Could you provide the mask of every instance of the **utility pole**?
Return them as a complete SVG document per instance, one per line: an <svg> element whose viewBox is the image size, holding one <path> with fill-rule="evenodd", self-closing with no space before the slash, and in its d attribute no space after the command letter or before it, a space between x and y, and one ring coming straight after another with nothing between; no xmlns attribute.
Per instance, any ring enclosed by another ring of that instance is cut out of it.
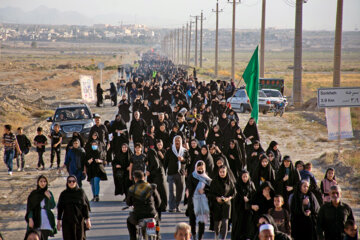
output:
<svg viewBox="0 0 360 240"><path fill-rule="evenodd" d="M232 42L231 65L231 77L235 82L235 32L236 8L236 4L241 2L241 0L233 0L232 2L229 0L228 1L228 2L233 4L232 29Z"/></svg>
<svg viewBox="0 0 360 240"><path fill-rule="evenodd" d="M189 24L187 21L186 26L186 41L185 56L185 64L188 65L189 65L188 58L188 36L189 28Z"/></svg>
<svg viewBox="0 0 360 240"><path fill-rule="evenodd" d="M174 54L173 61L175 65L176 59L176 46L177 48L176 39L177 39L176 34L176 28L173 32L173 45L174 43L173 48L173 56Z"/></svg>
<svg viewBox="0 0 360 240"><path fill-rule="evenodd" d="M180 29L177 29L177 64L180 64Z"/></svg>
<svg viewBox="0 0 360 240"><path fill-rule="evenodd" d="M343 0L337 0L337 5L336 26L335 33L334 54L334 60L333 81L333 87L340 87L340 83L341 81L340 77L341 73L341 55L342 35L342 31L343 11Z"/></svg>
<svg viewBox="0 0 360 240"><path fill-rule="evenodd" d="M181 50L182 48L181 53L181 62L183 66L184 64L184 26L182 26L182 38L181 43L182 41L182 45Z"/></svg>
<svg viewBox="0 0 360 240"><path fill-rule="evenodd" d="M200 67L202 67L202 54L203 52L202 53L203 49L203 21L207 19L203 17L203 11L201 11L200 24Z"/></svg>
<svg viewBox="0 0 360 240"><path fill-rule="evenodd" d="M218 45L218 36L219 20L219 13L224 11L222 10L224 9L219 10L219 5L218 0L217 1L216 6L216 10L214 11L215 10L211 10L216 13L216 32L215 49L215 75L217 78L218 74L218 52L219 54Z"/></svg>
<svg viewBox="0 0 360 240"><path fill-rule="evenodd" d="M303 4L303 0L296 0L296 6L295 27L295 33L294 54L294 66L293 87L293 102L295 107L300 107L302 103L302 20Z"/></svg>
<svg viewBox="0 0 360 240"><path fill-rule="evenodd" d="M189 39L188 43L189 41L189 45L188 48L189 46L188 51L188 65L190 65L190 59L191 45L191 38L192 24L195 22L190 21L189 35Z"/></svg>
<svg viewBox="0 0 360 240"><path fill-rule="evenodd" d="M265 55L265 28L266 4L266 0L262 0L262 11L261 28L261 35L260 52L260 78L264 78L265 60L264 53Z"/></svg>
<svg viewBox="0 0 360 240"><path fill-rule="evenodd" d="M191 16L195 18L195 67L199 66L198 65L198 22L199 16L195 15L197 16Z"/></svg>

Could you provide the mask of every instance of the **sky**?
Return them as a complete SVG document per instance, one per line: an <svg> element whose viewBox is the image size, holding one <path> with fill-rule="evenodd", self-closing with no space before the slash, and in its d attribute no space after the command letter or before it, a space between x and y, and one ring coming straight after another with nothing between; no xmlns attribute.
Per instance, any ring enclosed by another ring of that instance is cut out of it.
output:
<svg viewBox="0 0 360 240"><path fill-rule="evenodd" d="M190 15L199 15L202 9L206 19L204 22L204 28L215 29L215 15L212 11L216 6L216 0L118 0L0 0L0 7L18 7L26 11L34 9L40 6L45 6L51 8L55 8L61 11L76 11L83 15L90 17L94 17L98 15L108 15L112 24L122 22L126 24L134 23L157 27L176 28L183 26L186 22L190 20ZM335 28L335 21L337 0L308 0L303 7L303 30L328 30L333 31ZM266 17L266 28L294 28L295 18L295 0L267 0ZM260 29L262 0L241 0L241 3L236 6L236 28L241 29ZM360 0L344 0L343 25L343 31L360 30ZM219 0L219 5L224 11L220 14L219 23L219 28L230 28L232 23L232 4L225 0Z"/></svg>

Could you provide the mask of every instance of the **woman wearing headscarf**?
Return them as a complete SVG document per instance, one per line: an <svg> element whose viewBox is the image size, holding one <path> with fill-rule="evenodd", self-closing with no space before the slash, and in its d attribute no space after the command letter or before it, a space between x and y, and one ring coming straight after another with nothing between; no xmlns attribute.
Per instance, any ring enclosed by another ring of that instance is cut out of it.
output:
<svg viewBox="0 0 360 240"><path fill-rule="evenodd" d="M206 172L208 176L212 176L213 174L214 165L214 161L208 149L207 145L205 145L201 147L200 152L198 156L197 160L203 160L206 166Z"/></svg>
<svg viewBox="0 0 360 240"><path fill-rule="evenodd" d="M130 103L127 99L126 95L124 94L118 105L118 109L119 115L120 113L122 117L126 124L127 123L130 121L130 108L131 104Z"/></svg>
<svg viewBox="0 0 360 240"><path fill-rule="evenodd" d="M226 113L222 113L222 114L217 123L219 126L221 131L224 132L225 130L225 129L229 123L229 119L227 117Z"/></svg>
<svg viewBox="0 0 360 240"><path fill-rule="evenodd" d="M190 146L188 151L189 153L190 159L189 163L186 167L187 173L190 174L194 171L194 167L196 162L199 158L200 153L201 149L199 144L197 140L194 138L193 137L190 141Z"/></svg>
<svg viewBox="0 0 360 240"><path fill-rule="evenodd" d="M254 219L256 223L259 218L261 216L259 215L268 213L269 209L274 208L274 201L273 201L275 194L273 186L268 180L260 185L256 193L250 202L251 206L252 213L254 214Z"/></svg>
<svg viewBox="0 0 360 240"><path fill-rule="evenodd" d="M258 130L257 125L254 118L250 118L247 124L244 129L244 134L246 138L245 140L246 144L245 148L247 153L252 144L254 144L255 140L260 141L260 138Z"/></svg>
<svg viewBox="0 0 360 240"><path fill-rule="evenodd" d="M269 159L269 161L275 172L277 173L280 167L280 162L279 164L278 160L275 159L275 153L274 155L273 151L269 150L271 151L269 151L266 153Z"/></svg>
<svg viewBox="0 0 360 240"><path fill-rule="evenodd" d="M98 82L96 91L97 95L97 101L96 106L99 107L100 107L100 106L103 102L103 94L104 90L101 87L100 82L99 84Z"/></svg>
<svg viewBox="0 0 360 240"><path fill-rule="evenodd" d="M155 149L156 142L155 137L155 129L154 125L149 125L147 131L147 132L144 138L144 149L146 153L149 149Z"/></svg>
<svg viewBox="0 0 360 240"><path fill-rule="evenodd" d="M302 180L297 186L292 197L290 206L291 218L291 233L294 240L304 240L302 239L317 240L316 225L316 221L318 212L320 208L318 203L314 194L309 191L309 182Z"/></svg>
<svg viewBox="0 0 360 240"><path fill-rule="evenodd" d="M130 164L130 160L133 154L131 150L127 144L125 143L124 142L120 149L115 150L115 155L114 159L112 163L113 173L114 182L115 186L115 195L120 195L125 194L125 199L127 196L128 190L129 188L132 184L130 180L129 179L129 173L128 168Z"/></svg>
<svg viewBox="0 0 360 240"><path fill-rule="evenodd" d="M62 230L63 239L70 240L81 240L86 239L85 229L91 229L91 223L89 214L90 210L90 205L86 195L84 191L78 186L76 176L71 175L67 179L66 188L60 195L57 207L58 211L57 220L58 218L57 227L58 231Z"/></svg>
<svg viewBox="0 0 360 240"><path fill-rule="evenodd" d="M121 114L117 114L114 121L112 121L110 129L109 129L112 134L113 138L112 143L113 149L119 149L122 145L124 143L129 144L129 135L128 133L126 124Z"/></svg>
<svg viewBox="0 0 360 240"><path fill-rule="evenodd" d="M219 125L216 125L212 128L210 128L208 136L206 140L206 141L208 145L215 144L218 146L223 146L223 144L224 140L222 131L220 129Z"/></svg>
<svg viewBox="0 0 360 240"><path fill-rule="evenodd" d="M229 124L226 127L223 133L224 133L224 139L223 146L223 150L226 151L228 150L229 144L231 139L235 139L237 135L236 130L239 128L236 121L234 120L230 120Z"/></svg>
<svg viewBox="0 0 360 240"><path fill-rule="evenodd" d="M281 164L282 158L282 156L280 150L278 148L278 143L275 141L271 141L267 150L266 151L267 156L271 150L274 154L274 160L278 162L280 163L278 164Z"/></svg>
<svg viewBox="0 0 360 240"><path fill-rule="evenodd" d="M251 181L249 172L246 170L242 170L240 173L240 177L236 183L236 190L237 194L233 202L232 222L233 222L232 232L231 239L236 240L240 239L241 240L250 239L254 230L252 219L251 207L250 202L256 193L255 184Z"/></svg>
<svg viewBox="0 0 360 240"><path fill-rule="evenodd" d="M239 127L236 129L235 140L237 140L239 147L241 151L242 160L244 163L244 167L246 164L246 159L245 144L245 140L246 138L242 131L240 127Z"/></svg>
<svg viewBox="0 0 360 240"><path fill-rule="evenodd" d="M207 105L204 112L202 113L203 115L203 120L207 125L207 126L211 127L214 119L214 116L211 110L211 106L209 105Z"/></svg>
<svg viewBox="0 0 360 240"><path fill-rule="evenodd" d="M320 187L324 203L329 202L331 201L329 193L330 193L330 190L331 186L337 185L337 183L335 173L335 169L333 168L328 168L326 171L324 178L321 182Z"/></svg>
<svg viewBox="0 0 360 240"><path fill-rule="evenodd" d="M258 165L253 174L253 176L252 178L255 185L256 189L260 189L259 188L264 182L269 181L273 186L275 182L275 172L272 168L266 155L264 154L260 155L260 156Z"/></svg>
<svg viewBox="0 0 360 240"><path fill-rule="evenodd" d="M147 155L145 159L147 166L146 170L147 180L149 183L153 183L157 185L157 189L159 193L161 199L161 203L159 209L157 209L159 217L160 220L161 218L161 212L165 212L167 207L167 191L165 179L165 172L161 162L158 157L157 152L153 149L149 148L151 149L148 149Z"/></svg>
<svg viewBox="0 0 360 240"><path fill-rule="evenodd" d="M206 164L200 160L196 162L194 171L190 174L186 182L186 195L189 200L188 205L187 213L189 217L192 235L195 239L196 235L196 223L199 226L197 239L201 240L205 230L205 224L207 223L210 212L208 202L206 195L209 189L210 184L211 180L206 173Z"/></svg>
<svg viewBox="0 0 360 240"><path fill-rule="evenodd" d="M80 132L73 132L72 138L71 138L66 147L66 152L71 148L72 148L74 140L77 139L79 139L80 143L80 147L84 147L84 141L80 134L78 133Z"/></svg>
<svg viewBox="0 0 360 240"><path fill-rule="evenodd" d="M283 232L279 231L276 223L272 216L268 214L261 214L259 218L255 225L256 225L257 229L255 232L253 240L259 240L259 229L261 225L265 224L269 224L273 226L274 230L275 240L292 240L290 236Z"/></svg>
<svg viewBox="0 0 360 240"><path fill-rule="evenodd" d="M37 180L37 188L31 192L28 198L27 203L27 208L26 212L25 219L28 224L28 229L40 230L43 240L47 240L49 236L54 236L57 232L55 223L55 219L54 215L52 211L56 206L56 204L52 192L48 190L48 179L44 175L40 175Z"/></svg>
<svg viewBox="0 0 360 240"><path fill-rule="evenodd" d="M117 92L115 84L112 81L110 84L110 89L108 89L110 92L110 96L112 103L113 101L113 106L116 106L117 102Z"/></svg>
<svg viewBox="0 0 360 240"><path fill-rule="evenodd" d="M93 197L92 201L99 201L100 184L100 180L101 181L107 180L107 175L104 167L105 159L104 149L103 149L100 141L96 139L94 139L89 141L89 144L86 145L86 159L85 163L87 175L87 179L90 183L92 188Z"/></svg>
<svg viewBox="0 0 360 240"><path fill-rule="evenodd" d="M227 151L226 156L228 160L230 167L230 168L234 174L236 179L240 178L239 177L240 172L245 166L241 155L241 151L236 140L232 139L231 139L229 143L229 147Z"/></svg>
<svg viewBox="0 0 360 240"><path fill-rule="evenodd" d="M284 158L279 170L276 174L275 185L276 193L281 195L283 197L284 201L284 207L288 209L288 203L289 195L293 193L294 189L300 181L300 175L297 169L296 170L290 158L291 157L286 155Z"/></svg>
<svg viewBox="0 0 360 240"><path fill-rule="evenodd" d="M215 234L215 238L218 239L220 234L220 239L226 239L228 228L228 223L231 216L231 201L235 195L236 191L234 183L231 179L228 173L228 168L224 165L219 168L218 174L211 183L210 187L209 196L213 205L214 226Z"/></svg>
<svg viewBox="0 0 360 240"><path fill-rule="evenodd" d="M80 147L80 140L77 139L73 141L73 147L67 151L66 155L65 160L63 168L66 168L69 174L69 175L73 175L77 177L77 179L79 187L83 186L82 185L82 180L86 179L85 178L85 171L84 166L86 159L86 154L84 148ZM96 132L92 135L94 135L98 136L98 132Z"/></svg>
<svg viewBox="0 0 360 240"><path fill-rule="evenodd" d="M265 153L259 141L257 139L251 146L247 148L247 169L252 177L252 179L254 175L253 175L255 170L258 165L260 160L259 159L261 155L261 154Z"/></svg>

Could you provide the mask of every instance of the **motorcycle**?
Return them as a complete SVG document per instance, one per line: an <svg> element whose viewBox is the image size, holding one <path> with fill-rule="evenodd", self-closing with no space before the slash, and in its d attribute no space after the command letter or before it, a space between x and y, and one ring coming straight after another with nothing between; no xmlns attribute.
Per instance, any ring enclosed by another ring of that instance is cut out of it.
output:
<svg viewBox="0 0 360 240"><path fill-rule="evenodd" d="M284 114L285 110L285 102L281 101L274 103L274 116L277 116L278 113L281 118L283 114Z"/></svg>
<svg viewBox="0 0 360 240"><path fill-rule="evenodd" d="M136 224L137 234L137 239L140 240L158 240L158 239L160 228L155 218L144 218L146 219L141 219L139 220L137 226Z"/></svg>

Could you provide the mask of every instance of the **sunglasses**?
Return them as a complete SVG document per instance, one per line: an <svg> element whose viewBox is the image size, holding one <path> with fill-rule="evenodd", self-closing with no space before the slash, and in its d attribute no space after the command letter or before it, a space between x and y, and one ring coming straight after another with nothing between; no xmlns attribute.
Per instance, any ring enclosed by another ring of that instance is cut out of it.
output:
<svg viewBox="0 0 360 240"><path fill-rule="evenodd" d="M67 183L76 183L76 180L68 180Z"/></svg>

